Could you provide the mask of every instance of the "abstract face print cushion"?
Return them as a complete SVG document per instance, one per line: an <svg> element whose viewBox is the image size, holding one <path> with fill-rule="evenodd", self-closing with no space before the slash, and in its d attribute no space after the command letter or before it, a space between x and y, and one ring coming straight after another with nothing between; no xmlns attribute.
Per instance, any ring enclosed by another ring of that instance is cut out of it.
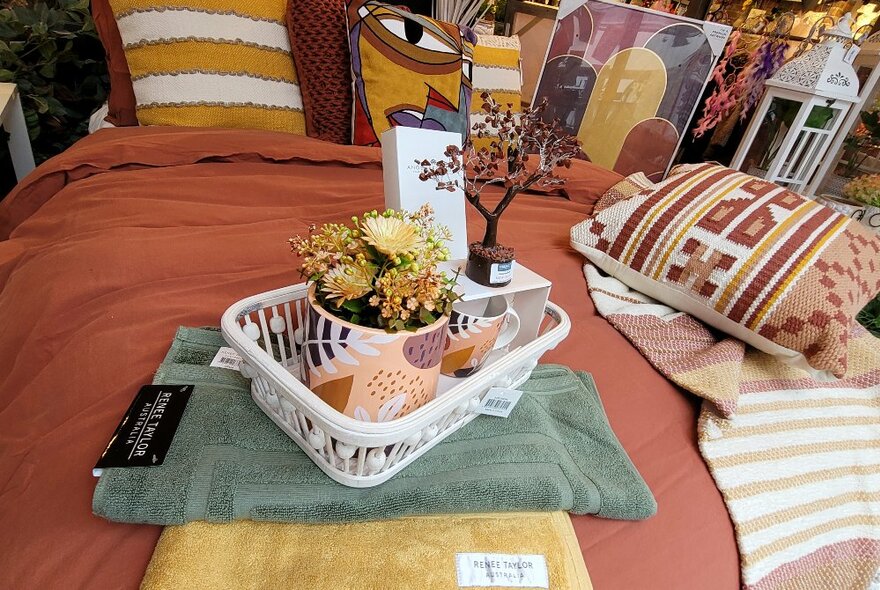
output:
<svg viewBox="0 0 880 590"><path fill-rule="evenodd" d="M392 127L401 126L458 132L465 138L468 131L474 35L470 30L410 13L404 9L372 0L353 0L348 4L347 13L354 92L352 142L357 145L379 145L381 134Z"/></svg>
<svg viewBox="0 0 880 590"><path fill-rule="evenodd" d="M847 343L855 316L880 290L880 238L860 224L817 203L771 183L716 165L704 164L685 171L597 213L571 230L572 247L585 254L591 262L627 285L812 374L815 378L843 377L847 370Z"/></svg>

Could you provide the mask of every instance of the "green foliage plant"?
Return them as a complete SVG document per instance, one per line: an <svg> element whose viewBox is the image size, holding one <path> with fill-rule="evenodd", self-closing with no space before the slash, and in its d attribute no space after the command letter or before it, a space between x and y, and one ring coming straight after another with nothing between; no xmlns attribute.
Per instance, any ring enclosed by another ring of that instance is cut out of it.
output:
<svg viewBox="0 0 880 590"><path fill-rule="evenodd" d="M0 7L0 82L17 83L36 160L40 162L62 151L87 133L89 115L106 100L109 81L102 47L89 12L89 0L13 0ZM5 142L0 142L0 158L5 156Z"/></svg>

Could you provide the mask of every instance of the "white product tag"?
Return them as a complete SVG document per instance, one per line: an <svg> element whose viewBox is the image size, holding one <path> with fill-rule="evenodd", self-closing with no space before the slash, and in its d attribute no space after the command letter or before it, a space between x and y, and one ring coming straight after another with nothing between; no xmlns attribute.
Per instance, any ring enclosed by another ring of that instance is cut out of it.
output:
<svg viewBox="0 0 880 590"><path fill-rule="evenodd" d="M711 49L714 57L719 56L722 52L729 36L733 29L730 26L712 22L703 22L702 28Z"/></svg>
<svg viewBox="0 0 880 590"><path fill-rule="evenodd" d="M549 577L546 561L544 555L472 553L456 553L456 567L458 587L503 587L526 588L549 588Z"/></svg>
<svg viewBox="0 0 880 590"><path fill-rule="evenodd" d="M511 280L513 272L513 268L514 262L495 263L491 264L489 282L493 284L505 283Z"/></svg>
<svg viewBox="0 0 880 590"><path fill-rule="evenodd" d="M523 393L522 391L497 387L492 387L484 397L480 405L477 409L477 413L504 418L508 417L519 400Z"/></svg>
<svg viewBox="0 0 880 590"><path fill-rule="evenodd" d="M242 358L234 349L227 347L221 347L216 354L210 364L211 367L228 369L238 371Z"/></svg>
<svg viewBox="0 0 880 590"><path fill-rule="evenodd" d="M844 56L843 59L844 62L851 65L860 51L860 47L854 43L847 51Z"/></svg>

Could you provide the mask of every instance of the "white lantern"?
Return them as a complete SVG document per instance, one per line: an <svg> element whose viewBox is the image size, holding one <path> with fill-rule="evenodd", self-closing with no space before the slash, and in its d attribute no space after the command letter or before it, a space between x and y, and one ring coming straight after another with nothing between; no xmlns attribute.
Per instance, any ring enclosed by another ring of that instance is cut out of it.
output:
<svg viewBox="0 0 880 590"><path fill-rule="evenodd" d="M840 131L836 136L828 152L829 157L825 158L814 177L803 193L811 197L828 194L838 197L842 195L843 185L851 179L836 175L835 171L843 155L843 145L848 133L853 133L859 125L861 112L872 107L877 99L880 91L880 33L873 33L863 44L853 62L853 66L861 83L858 101L845 120Z"/></svg>
<svg viewBox="0 0 880 590"><path fill-rule="evenodd" d="M847 14L831 29L822 33L820 42L809 51L785 64L765 84L765 92L731 163L731 167L765 179L801 193L820 165L849 111L858 100L859 84L855 71L847 60L847 54L852 44L851 17Z"/></svg>

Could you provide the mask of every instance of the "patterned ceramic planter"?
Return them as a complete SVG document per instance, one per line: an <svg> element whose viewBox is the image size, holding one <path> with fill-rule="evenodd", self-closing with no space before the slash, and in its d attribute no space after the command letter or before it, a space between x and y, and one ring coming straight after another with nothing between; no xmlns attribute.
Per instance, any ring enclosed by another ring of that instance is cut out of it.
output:
<svg viewBox="0 0 880 590"><path fill-rule="evenodd" d="M325 310L314 298L315 284L309 288L307 303L307 324L303 347L302 380L312 391L333 408L346 415L366 422L383 422L398 418L418 408L435 398L442 356L446 340L448 317L444 316L433 324L412 332L406 331L390 333L383 330L359 326L336 317Z"/></svg>

